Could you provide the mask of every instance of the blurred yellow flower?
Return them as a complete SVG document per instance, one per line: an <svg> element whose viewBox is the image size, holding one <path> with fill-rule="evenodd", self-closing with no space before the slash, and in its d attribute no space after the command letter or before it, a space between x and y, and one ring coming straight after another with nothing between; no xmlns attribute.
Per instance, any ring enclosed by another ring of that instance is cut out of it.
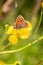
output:
<svg viewBox="0 0 43 65"><path fill-rule="evenodd" d="M7 23L5 26L6 31L9 27L9 25Z"/></svg>
<svg viewBox="0 0 43 65"><path fill-rule="evenodd" d="M3 62L5 61L0 60L0 65L7 65Z"/></svg>
<svg viewBox="0 0 43 65"><path fill-rule="evenodd" d="M31 29L32 31L32 27L31 23L27 22L28 23L28 27L27 28L23 28L19 29L18 30L19 37L23 39L27 39L29 37L30 33Z"/></svg>
<svg viewBox="0 0 43 65"><path fill-rule="evenodd" d="M10 35L8 41L9 39L10 43L15 44L17 43L18 39L15 35Z"/></svg>
<svg viewBox="0 0 43 65"><path fill-rule="evenodd" d="M14 29L14 27L12 26L9 27L6 33L9 35L10 35L8 39L10 42L10 43L15 44L17 43L18 39L18 37L22 39L27 39L29 36L32 29L32 24L28 21L27 20L28 26L27 28Z"/></svg>
<svg viewBox="0 0 43 65"><path fill-rule="evenodd" d="M27 39L29 35L29 32L27 28L22 28L24 29L19 29L18 31L19 37L23 39Z"/></svg>
<svg viewBox="0 0 43 65"><path fill-rule="evenodd" d="M13 64L16 65L21 65L20 61L17 61Z"/></svg>
<svg viewBox="0 0 43 65"><path fill-rule="evenodd" d="M15 27L12 26L11 25L7 31L7 34L12 34L17 35L17 30L13 28Z"/></svg>
<svg viewBox="0 0 43 65"><path fill-rule="evenodd" d="M43 1L41 4L43 8Z"/></svg>

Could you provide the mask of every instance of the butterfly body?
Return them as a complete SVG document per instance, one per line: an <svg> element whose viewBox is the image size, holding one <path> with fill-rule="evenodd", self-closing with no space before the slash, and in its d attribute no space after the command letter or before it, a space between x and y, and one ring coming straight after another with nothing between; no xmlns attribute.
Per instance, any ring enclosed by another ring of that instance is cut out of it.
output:
<svg viewBox="0 0 43 65"><path fill-rule="evenodd" d="M16 20L16 22L14 26L14 28L18 29L21 28L26 28L28 25L27 21L20 15L19 15Z"/></svg>

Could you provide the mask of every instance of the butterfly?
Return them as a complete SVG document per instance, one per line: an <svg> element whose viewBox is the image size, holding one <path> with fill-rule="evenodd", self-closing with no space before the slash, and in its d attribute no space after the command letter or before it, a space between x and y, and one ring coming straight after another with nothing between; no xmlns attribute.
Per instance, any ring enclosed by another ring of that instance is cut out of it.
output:
<svg viewBox="0 0 43 65"><path fill-rule="evenodd" d="M28 27L28 24L26 20L20 15L19 15L16 20L16 22L14 26L14 28L19 29L20 28L24 28Z"/></svg>

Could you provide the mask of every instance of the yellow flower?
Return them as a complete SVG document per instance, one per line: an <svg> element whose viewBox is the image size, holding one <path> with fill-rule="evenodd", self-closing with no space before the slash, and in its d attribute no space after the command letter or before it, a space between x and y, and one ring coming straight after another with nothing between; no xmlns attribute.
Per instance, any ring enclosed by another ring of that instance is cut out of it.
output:
<svg viewBox="0 0 43 65"><path fill-rule="evenodd" d="M24 39L28 38L29 34L29 32L27 28L23 28L25 29L19 29L18 32L20 38Z"/></svg>
<svg viewBox="0 0 43 65"><path fill-rule="evenodd" d="M16 65L21 65L20 61L17 61L13 64Z"/></svg>
<svg viewBox="0 0 43 65"><path fill-rule="evenodd" d="M28 27L27 28L23 28L19 29L18 30L19 37L23 39L27 39L29 37L31 29L32 29L32 27L31 23L27 22L28 23Z"/></svg>
<svg viewBox="0 0 43 65"><path fill-rule="evenodd" d="M6 33L11 35L9 37L8 39L11 44L16 44L18 40L17 30L12 27L14 26L10 26Z"/></svg>
<svg viewBox="0 0 43 65"><path fill-rule="evenodd" d="M5 65L4 61L0 60L0 65Z"/></svg>
<svg viewBox="0 0 43 65"><path fill-rule="evenodd" d="M31 23L27 21L28 25L28 27L26 28L14 29L14 27L12 26L9 27L6 33L9 35L10 35L8 39L10 42L10 43L15 44L17 43L18 39L18 37L22 39L27 39L29 36L32 29L32 24Z"/></svg>
<svg viewBox="0 0 43 65"><path fill-rule="evenodd" d="M15 35L10 35L8 39L10 42L10 43L15 44L17 43L18 39Z"/></svg>
<svg viewBox="0 0 43 65"><path fill-rule="evenodd" d="M43 1L41 4L43 8Z"/></svg>
<svg viewBox="0 0 43 65"><path fill-rule="evenodd" d="M9 25L7 23L5 26L6 31L9 27Z"/></svg>
<svg viewBox="0 0 43 65"><path fill-rule="evenodd" d="M31 31L32 29L32 24L28 21L27 20L28 26L28 31Z"/></svg>
<svg viewBox="0 0 43 65"><path fill-rule="evenodd" d="M14 26L10 26L6 33L8 34L12 34L17 35L17 30L12 27Z"/></svg>

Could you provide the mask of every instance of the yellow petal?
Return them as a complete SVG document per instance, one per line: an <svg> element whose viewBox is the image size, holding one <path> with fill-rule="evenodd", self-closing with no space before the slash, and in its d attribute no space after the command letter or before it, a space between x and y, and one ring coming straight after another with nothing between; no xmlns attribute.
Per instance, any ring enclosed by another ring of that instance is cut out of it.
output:
<svg viewBox="0 0 43 65"><path fill-rule="evenodd" d="M29 32L27 28L22 28L24 29L19 29L18 32L19 37L23 39L27 39L28 38L30 33Z"/></svg>
<svg viewBox="0 0 43 65"><path fill-rule="evenodd" d="M28 30L31 31L32 29L32 24L28 21L27 20L28 26Z"/></svg>
<svg viewBox="0 0 43 65"><path fill-rule="evenodd" d="M27 39L29 36L31 32L32 28L32 24L28 22L26 23L28 23L28 27L26 28L24 28L18 29L18 33L19 37L23 39Z"/></svg>
<svg viewBox="0 0 43 65"><path fill-rule="evenodd" d="M13 34L17 35L17 30L12 27L14 26L10 26L7 32L5 33L9 34Z"/></svg>
<svg viewBox="0 0 43 65"><path fill-rule="evenodd" d="M18 37L17 37L14 35L10 35L9 38L9 42L12 44L16 44L18 41Z"/></svg>

